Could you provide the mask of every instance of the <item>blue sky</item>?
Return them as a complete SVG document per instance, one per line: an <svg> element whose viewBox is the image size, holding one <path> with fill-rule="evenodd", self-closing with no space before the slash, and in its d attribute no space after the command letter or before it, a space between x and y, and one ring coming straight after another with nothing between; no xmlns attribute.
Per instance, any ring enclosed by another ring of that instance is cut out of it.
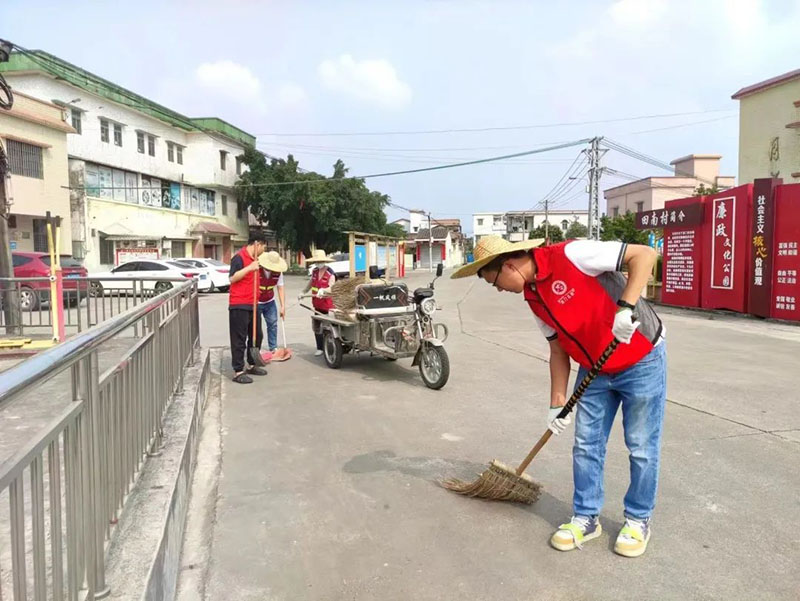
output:
<svg viewBox="0 0 800 601"><path fill-rule="evenodd" d="M26 47L43 49L190 116L218 116L258 136L260 148L276 156L292 151L304 167L325 173L340 155L355 174L411 169L528 150L550 143L603 135L665 161L694 152L723 154L723 174L737 175L737 103L729 98L739 88L799 67L800 1L630 0L579 2L318 2L154 2L118 3L4 0L0 8L0 36ZM474 211L523 209L535 206L571 165L578 147L501 163L370 180L369 187L388 193L397 204L431 210L435 217L460 217L466 225ZM543 127L435 134L348 136L289 136L273 134L355 133L529 126ZM603 163L633 175L665 175L663 171L610 151ZM578 181L556 201L562 207L584 207L587 203ZM621 119L667 113L697 113L691 115L566 126L554 124ZM625 181L604 177L602 189Z"/></svg>

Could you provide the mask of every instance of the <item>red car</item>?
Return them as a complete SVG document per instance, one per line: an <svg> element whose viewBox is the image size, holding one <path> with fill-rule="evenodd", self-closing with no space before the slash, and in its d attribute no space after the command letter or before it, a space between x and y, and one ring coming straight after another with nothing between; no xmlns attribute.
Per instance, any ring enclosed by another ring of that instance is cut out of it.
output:
<svg viewBox="0 0 800 601"><path fill-rule="evenodd" d="M63 285L65 304L72 306L77 305L79 301L87 296L88 282L84 280L78 281L74 278L86 278L88 274L86 269L76 260L69 256L60 256L63 279ZM15 278L50 278L50 257L48 253L34 252L22 252L12 251L12 259ZM20 300L22 309L28 311L36 310L43 302L48 303L50 299L50 280L20 282Z"/></svg>

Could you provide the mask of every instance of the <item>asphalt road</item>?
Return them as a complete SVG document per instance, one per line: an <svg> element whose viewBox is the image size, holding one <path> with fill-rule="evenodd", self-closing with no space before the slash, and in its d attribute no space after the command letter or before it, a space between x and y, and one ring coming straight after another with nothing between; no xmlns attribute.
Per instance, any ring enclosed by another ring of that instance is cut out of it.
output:
<svg viewBox="0 0 800 601"><path fill-rule="evenodd" d="M800 328L734 317L660 309L667 329L669 376L660 488L649 550L639 559L618 558L611 549L622 520L622 498L628 483L628 463L619 420L613 429L606 464L606 504L601 517L605 533L582 550L562 554L548 547L549 535L572 514L571 432L550 442L528 470L546 488L542 499L528 507L462 498L435 485L442 476L473 477L494 457L510 463L520 461L544 429L548 400L547 348L520 296L497 293L473 280L441 280L437 287L441 318L450 328L451 381L439 392L426 389L409 360L392 363L370 357L346 357L341 370L330 370L314 356L309 314L290 301L287 328L294 359L269 368L269 375L246 387L231 383L228 351L215 354L222 375L219 401L211 403L204 427L197 478L206 482L202 498L193 499L188 536L205 542L183 551L186 562L204 557L182 581L182 599L379 599L383 600L640 599L799 599L800 533L793 523L800 507L800 396L797 383ZM226 294L201 298L201 335L204 346L227 346ZM303 280L288 277L288 298L294 299ZM414 274L409 286L422 285L427 275Z"/></svg>

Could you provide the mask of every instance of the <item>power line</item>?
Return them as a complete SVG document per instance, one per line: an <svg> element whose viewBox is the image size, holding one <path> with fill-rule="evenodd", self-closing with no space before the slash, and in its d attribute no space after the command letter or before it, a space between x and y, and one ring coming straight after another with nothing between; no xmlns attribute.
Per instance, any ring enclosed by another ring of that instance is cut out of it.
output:
<svg viewBox="0 0 800 601"><path fill-rule="evenodd" d="M444 156L412 155L407 156L383 154L378 155L370 154L363 152L350 152L346 151L338 152L330 152L300 149L296 155L293 151L288 153L294 156L309 155L315 156L370 160L394 162L410 162L444 164L454 161L467 161L472 159L470 157ZM503 164L529 164L548 163L567 162L571 159L543 159L524 161L507 161Z"/></svg>
<svg viewBox="0 0 800 601"><path fill-rule="evenodd" d="M634 135L668 130L692 126L695 125L720 121L736 117L738 115L734 114L705 120L697 121L652 129L631 132L625 135Z"/></svg>
<svg viewBox="0 0 800 601"><path fill-rule="evenodd" d="M469 133L495 131L524 130L586 125L621 122L673 117L734 111L735 109L722 108L708 110L658 114L595 120L541 124L469 128L461 128L430 130L404 130L369 132L339 132L297 133L293 132L285 133L274 132L255 134L259 136L300 137L337 137L362 136L411 135L442 134L455 133Z"/></svg>
<svg viewBox="0 0 800 601"><path fill-rule="evenodd" d="M301 148L315 150L350 151L389 152L437 152L460 151L485 150L500 150L514 148L528 148L562 143L565 140L528 144L507 145L491 146L463 146L447 147L425 148L403 148L381 147L346 147L323 145L316 145L300 144L284 142L262 142L262 144L273 146L293 148Z"/></svg>
<svg viewBox="0 0 800 601"><path fill-rule="evenodd" d="M553 187L548 193L544 195L542 200L539 203L540 206L544 201L544 199L548 199L552 195L562 182L569 176L576 165L581 159L581 158L585 159L584 151L582 150L575 158L572 163L562 175Z"/></svg>
<svg viewBox="0 0 800 601"><path fill-rule="evenodd" d="M267 187L293 185L342 182L346 180L365 179L420 173L488 163L553 151L587 143L588 139L582 139L563 144L516 153L436 166L405 170L343 177L339 178L325 178L293 181L239 184L239 187ZM61 186L67 189L90 189L94 190L115 188L115 186L83 186L79 187L67 186ZM119 188L130 189L152 189L149 187L120 186Z"/></svg>
<svg viewBox="0 0 800 601"><path fill-rule="evenodd" d="M694 174L687 173L683 173L669 164L656 158L604 137L603 144L610 149L620 152L638 160L652 165L667 171L673 172L675 177L681 177L691 178L713 186L719 186L718 182L707 179Z"/></svg>

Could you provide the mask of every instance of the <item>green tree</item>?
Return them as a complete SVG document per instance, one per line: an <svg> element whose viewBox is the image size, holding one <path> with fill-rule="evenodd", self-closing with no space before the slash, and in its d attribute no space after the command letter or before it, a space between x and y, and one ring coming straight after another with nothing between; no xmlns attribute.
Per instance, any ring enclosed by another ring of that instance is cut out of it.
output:
<svg viewBox="0 0 800 601"><path fill-rule="evenodd" d="M551 224L547 229L547 234L544 224L532 230L529 235L529 239L544 239L549 237L550 243L556 243L564 240L564 236L560 227Z"/></svg>
<svg viewBox="0 0 800 601"><path fill-rule="evenodd" d="M703 183L699 183L701 184L695 188L694 193L695 196L702 196L715 194L720 191L718 186L715 184L707 188Z"/></svg>
<svg viewBox="0 0 800 601"><path fill-rule="evenodd" d="M269 224L280 240L291 248L302 251L306 257L310 256L312 245L332 251L344 248L347 242L345 231L357 231L387 235L394 235L397 230L388 226L384 211L390 200L388 196L368 189L362 179L348 179L348 170L341 159L334 164L332 177L327 178L317 173L301 171L298 163L291 154L285 159L271 159L268 163L265 155L250 147L242 156L242 160L249 168L240 178L236 185L239 198L244 201L258 219Z"/></svg>
<svg viewBox="0 0 800 601"><path fill-rule="evenodd" d="M619 241L636 244L647 244L648 238L648 231L644 230L637 230L635 227L635 214L631 213L627 213L616 217L605 216L601 217L601 240L608 241Z"/></svg>
<svg viewBox="0 0 800 601"><path fill-rule="evenodd" d="M565 235L566 239L573 239L584 238L588 236L588 228L577 220L574 220L569 226L567 230Z"/></svg>

